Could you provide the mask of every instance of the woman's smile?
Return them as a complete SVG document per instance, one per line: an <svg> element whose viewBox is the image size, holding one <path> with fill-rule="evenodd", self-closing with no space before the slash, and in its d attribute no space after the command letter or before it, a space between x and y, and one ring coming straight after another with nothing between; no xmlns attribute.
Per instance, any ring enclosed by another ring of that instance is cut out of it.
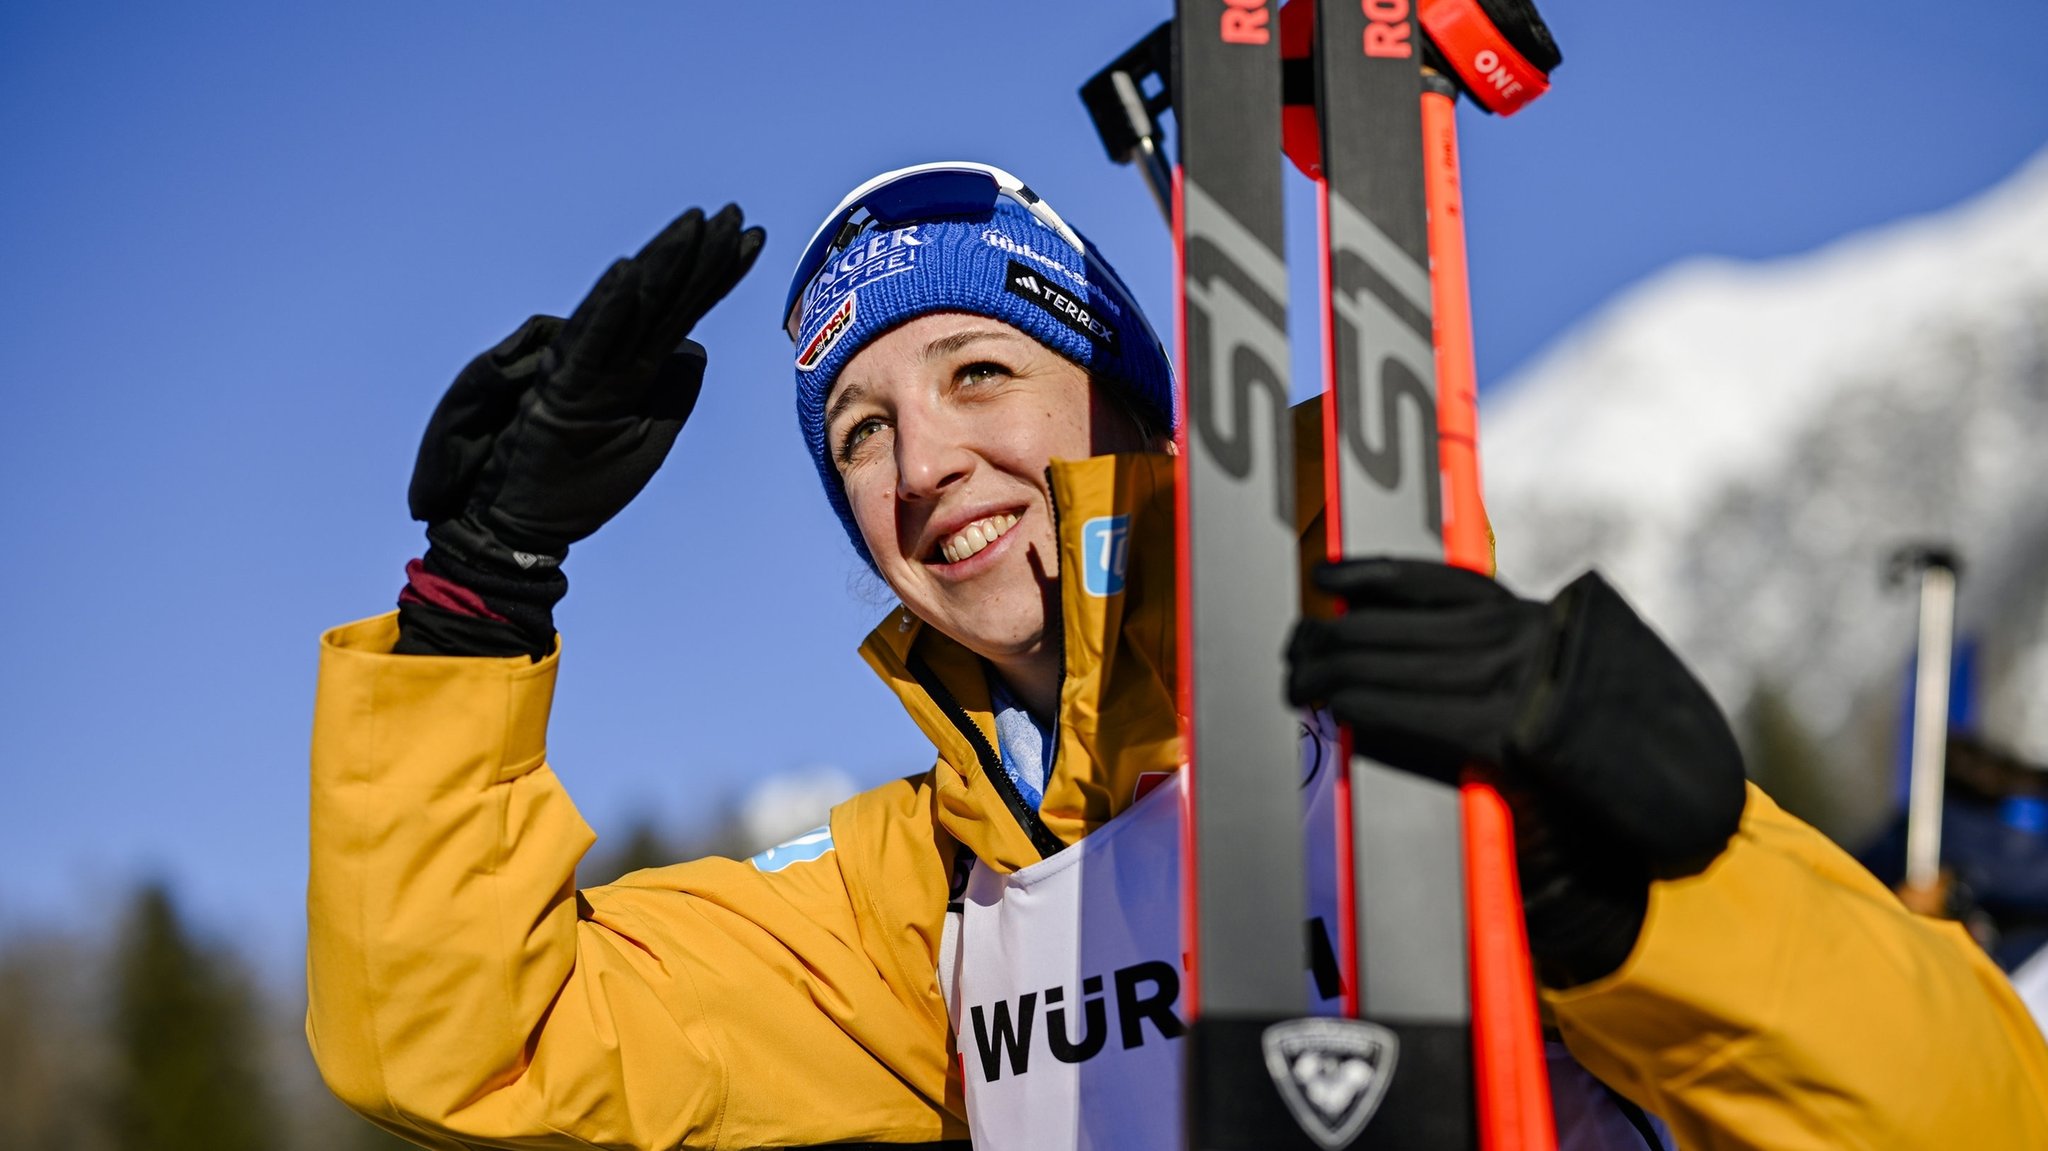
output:
<svg viewBox="0 0 2048 1151"><path fill-rule="evenodd" d="M981 554L1002 538L1019 522L1023 509L1013 512L1004 512L976 519L963 528L948 535L939 545L937 559L945 565L955 567Z"/></svg>

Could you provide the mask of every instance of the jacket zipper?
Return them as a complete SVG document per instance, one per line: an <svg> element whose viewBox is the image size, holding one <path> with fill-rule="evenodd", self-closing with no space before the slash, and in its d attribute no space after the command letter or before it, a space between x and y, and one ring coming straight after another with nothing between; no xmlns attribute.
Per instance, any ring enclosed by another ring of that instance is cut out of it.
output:
<svg viewBox="0 0 2048 1151"><path fill-rule="evenodd" d="M984 772L988 776L1009 809L1042 857L1048 858L1064 848L1065 844L1045 826L1038 813L1030 808L1003 767L999 755L957 700L919 656L910 653L905 660L907 670L970 744Z"/></svg>
<svg viewBox="0 0 2048 1151"><path fill-rule="evenodd" d="M1046 757L1046 780L1050 782L1058 745L1058 711L1064 696L1064 687L1067 676L1067 655L1064 607L1062 607L1061 625L1056 634L1058 650L1060 674L1054 695L1055 706L1054 725L1054 755ZM1050 465L1045 469L1047 504L1056 550L1064 538L1062 534L1060 504L1054 496L1053 469Z"/></svg>

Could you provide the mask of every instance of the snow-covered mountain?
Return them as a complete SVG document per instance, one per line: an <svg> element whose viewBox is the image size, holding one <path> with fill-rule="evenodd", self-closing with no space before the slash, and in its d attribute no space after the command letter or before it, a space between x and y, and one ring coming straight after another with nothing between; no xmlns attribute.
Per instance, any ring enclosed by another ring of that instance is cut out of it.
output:
<svg viewBox="0 0 2048 1151"><path fill-rule="evenodd" d="M817 764L766 777L748 791L739 806L739 828L743 851L759 851L824 824L831 808L861 790L852 776L843 769L833 765Z"/></svg>
<svg viewBox="0 0 2048 1151"><path fill-rule="evenodd" d="M1527 592L1547 592L1587 565L1599 565L1696 666L1726 705L1741 712L1767 684L1821 747L1823 774L1844 794L1844 820L1867 825L1886 806L1900 678L1913 642L1914 599L1881 580L1885 558L1902 542L1941 539L1957 546L1965 564L1959 623L1979 641L1983 733L2039 761L2048 761L2048 408L2048 151L1999 186L1956 208L1849 237L1802 256L1756 263L1701 258L1677 264L1627 292L1567 335L1492 397L1483 416L1484 469L1503 578Z"/></svg>

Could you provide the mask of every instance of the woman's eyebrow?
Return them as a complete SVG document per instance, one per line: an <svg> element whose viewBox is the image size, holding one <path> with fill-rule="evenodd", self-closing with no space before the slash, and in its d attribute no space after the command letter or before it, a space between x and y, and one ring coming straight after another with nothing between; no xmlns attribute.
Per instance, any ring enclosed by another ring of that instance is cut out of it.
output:
<svg viewBox="0 0 2048 1151"><path fill-rule="evenodd" d="M1023 337L998 329L968 329L939 337L931 341L923 350L922 357L926 362L955 353L968 346L984 340L1011 340Z"/></svg>
<svg viewBox="0 0 2048 1151"><path fill-rule="evenodd" d="M826 414L824 423L829 428L846 409L866 398L867 393L861 385L854 383L846 386L832 402Z"/></svg>

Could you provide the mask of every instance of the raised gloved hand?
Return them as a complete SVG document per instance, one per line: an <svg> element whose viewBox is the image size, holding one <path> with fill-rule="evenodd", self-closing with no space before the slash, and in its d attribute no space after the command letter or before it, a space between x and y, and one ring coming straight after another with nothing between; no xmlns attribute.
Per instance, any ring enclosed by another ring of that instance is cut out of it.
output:
<svg viewBox="0 0 2048 1151"><path fill-rule="evenodd" d="M1531 946L1546 982L1563 987L1603 976L1623 962L1639 934L1649 878L1697 872L1719 854L1738 826L1746 796L1740 752L1721 710L1683 663L1595 572L1581 576L1547 605L1520 599L1490 578L1433 562L1367 558L1327 566L1315 573L1318 586L1344 600L1349 610L1333 620L1303 620L1290 642L1288 695L1298 705L1324 704L1351 732L1355 751L1391 765L1452 782L1468 762L1497 766L1504 794L1513 806Z"/></svg>
<svg viewBox="0 0 2048 1151"><path fill-rule="evenodd" d="M437 406L421 443L408 495L412 516L428 524L428 554L409 568L411 579L400 599L400 653L542 655L553 645L552 607L567 589L558 567L572 545L592 534L635 498L661 466L696 401L705 368L705 351L686 334L749 270L765 239L761 228L744 228L740 209L730 205L710 218L694 208L677 218L635 255L612 264L567 321L538 315L465 367Z"/></svg>

